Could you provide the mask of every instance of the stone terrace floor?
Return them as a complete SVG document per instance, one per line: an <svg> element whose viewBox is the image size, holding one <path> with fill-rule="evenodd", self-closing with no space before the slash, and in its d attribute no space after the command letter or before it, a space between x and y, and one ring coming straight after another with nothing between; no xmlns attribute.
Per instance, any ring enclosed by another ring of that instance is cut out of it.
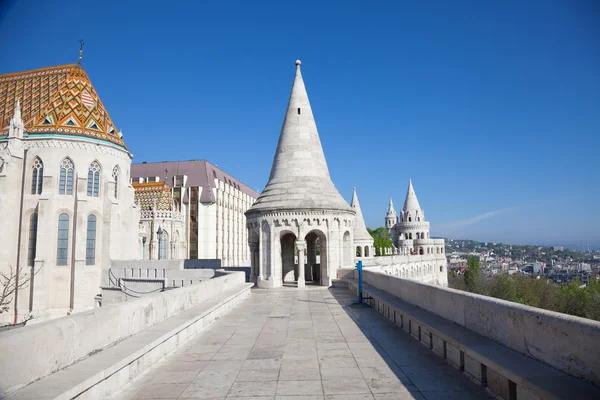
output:
<svg viewBox="0 0 600 400"><path fill-rule="evenodd" d="M358 308L349 306L354 295L342 288L301 291L297 289L285 288L276 291L254 290L250 298L236 307L197 336L113 396L113 399L273 399L288 400L423 399L471 399L492 398L485 390L454 369L416 340L371 308Z"/></svg>

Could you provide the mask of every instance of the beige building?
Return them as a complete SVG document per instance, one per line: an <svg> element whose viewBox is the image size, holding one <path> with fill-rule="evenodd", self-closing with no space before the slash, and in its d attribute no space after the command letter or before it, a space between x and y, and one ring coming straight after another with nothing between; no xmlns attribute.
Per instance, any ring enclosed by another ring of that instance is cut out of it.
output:
<svg viewBox="0 0 600 400"><path fill-rule="evenodd" d="M22 287L3 300L9 302L0 314L0 323L17 322L32 316L41 320L91 308L98 293L102 265L113 259L132 259L137 257L137 222L140 214L134 204L134 192L129 183L129 173L132 157L87 75L78 63L0 76L0 209L3 244L0 248L0 273L13 281L0 283L6 288Z"/></svg>
<svg viewBox="0 0 600 400"><path fill-rule="evenodd" d="M257 192L206 160L193 160L189 161L162 162L133 164L131 176L134 186L162 182L172 187L173 208L180 211L184 222L178 240L178 258L201 259L221 259L223 266L250 266L250 251L248 245L245 213L259 196Z"/></svg>

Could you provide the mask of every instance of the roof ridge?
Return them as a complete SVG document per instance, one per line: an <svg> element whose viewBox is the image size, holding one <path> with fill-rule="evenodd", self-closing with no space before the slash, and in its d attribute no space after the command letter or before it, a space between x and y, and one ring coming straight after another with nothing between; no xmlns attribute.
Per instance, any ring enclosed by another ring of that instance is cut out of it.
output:
<svg viewBox="0 0 600 400"><path fill-rule="evenodd" d="M64 64L48 67L39 68L35 69L17 72L13 72L4 74L0 74L0 80L4 78L7 78L13 76L17 76L26 75L30 73L36 73L48 70L50 70L62 68L75 68L79 66L77 63L73 63L75 64Z"/></svg>

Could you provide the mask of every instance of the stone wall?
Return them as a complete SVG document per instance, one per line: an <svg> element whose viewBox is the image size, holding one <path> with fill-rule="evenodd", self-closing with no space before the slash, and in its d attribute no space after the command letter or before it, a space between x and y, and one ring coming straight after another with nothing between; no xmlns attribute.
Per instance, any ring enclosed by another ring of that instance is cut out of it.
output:
<svg viewBox="0 0 600 400"><path fill-rule="evenodd" d="M396 277L364 269L363 275L365 283L387 292L407 302L431 312L536 360L540 361L571 375L600 385L600 357L598 357L600 346L600 322L522 305L493 298Z"/></svg>
<svg viewBox="0 0 600 400"><path fill-rule="evenodd" d="M426 254L424 255L395 255L376 257L367 259L363 259L363 267L375 272L382 272L393 276L417 280L422 282L440 285L447 286L447 261L444 254Z"/></svg>
<svg viewBox="0 0 600 400"><path fill-rule="evenodd" d="M36 380L48 375L111 345L206 301L245 282L245 278L243 272L232 272L201 283L149 296L133 301L120 303L33 325L0 333L0 387L0 393L11 392Z"/></svg>

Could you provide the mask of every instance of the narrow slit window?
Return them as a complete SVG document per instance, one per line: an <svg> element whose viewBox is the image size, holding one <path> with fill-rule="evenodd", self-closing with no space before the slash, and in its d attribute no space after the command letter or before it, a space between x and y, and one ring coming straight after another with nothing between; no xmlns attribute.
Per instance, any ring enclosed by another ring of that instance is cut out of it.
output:
<svg viewBox="0 0 600 400"><path fill-rule="evenodd" d="M301 108L298 108L297 111L298 115L302 114L301 113Z"/></svg>

